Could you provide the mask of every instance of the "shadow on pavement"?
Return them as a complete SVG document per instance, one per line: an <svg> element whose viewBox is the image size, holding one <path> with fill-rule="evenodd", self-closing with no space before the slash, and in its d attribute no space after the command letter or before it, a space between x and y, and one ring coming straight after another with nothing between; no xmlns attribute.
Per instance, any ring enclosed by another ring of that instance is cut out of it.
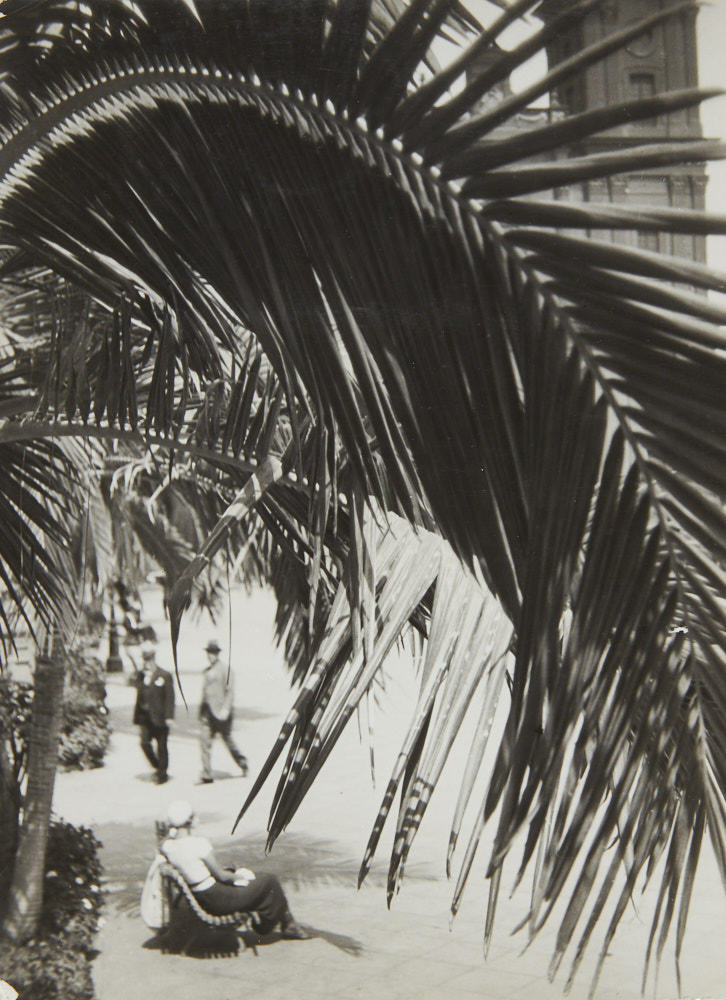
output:
<svg viewBox="0 0 726 1000"><path fill-rule="evenodd" d="M158 932L143 942L142 947L147 950L159 951L164 954L181 955L191 958L211 958L236 956L240 951L241 943L256 953L257 936L248 932L238 933L233 930L222 928L217 929L206 927L193 917L189 910L175 914L172 925L168 929Z"/></svg>
<svg viewBox="0 0 726 1000"><path fill-rule="evenodd" d="M284 887L298 890L311 887L339 886L350 888L356 886L360 860L342 854L337 842L302 833L286 832L269 855L265 854L266 839L262 834L237 838L220 847L215 845L217 855L226 864L243 865L255 871L276 874ZM138 914L141 889L148 867L156 852L156 842L153 830L131 824L107 823L97 825L95 832L103 844L102 859L108 884L106 902L117 910L133 916ZM386 885L386 872L374 870L369 874L366 884L380 888ZM415 864L409 870L409 876L435 882L435 876L417 872ZM324 937L327 932L318 932L318 936Z"/></svg>
<svg viewBox="0 0 726 1000"><path fill-rule="evenodd" d="M244 780L246 776L239 771L235 773L216 769L213 769L213 777L215 782L230 780ZM135 780L147 784L158 784L156 777L156 772L152 770L137 773L133 776ZM193 783L197 786L201 787L207 784L200 780ZM168 776L168 780L174 779L175 775L171 770Z"/></svg>
<svg viewBox="0 0 726 1000"><path fill-rule="evenodd" d="M364 950L361 942L354 938L341 934L313 927L307 924L300 923L304 930L309 934L311 939L318 938L325 940L327 943L344 952L355 957L361 957Z"/></svg>
<svg viewBox="0 0 726 1000"><path fill-rule="evenodd" d="M252 931L233 932L228 929L214 929L205 927L188 915L179 915L170 929L156 934L144 941L142 947L148 950L157 950L167 954L184 955L191 958L206 958L234 956L240 953L240 945L256 954L258 948L265 948L284 940L279 932L260 937ZM301 924L311 939L320 939L351 956L361 957L364 951L362 943L355 938L332 931Z"/></svg>
<svg viewBox="0 0 726 1000"><path fill-rule="evenodd" d="M198 738L201 733L196 706L191 706L187 713L182 706L178 705L173 724L173 735L179 737L191 737ZM138 727L132 724L133 706L113 706L109 708L107 718L112 732L131 734L138 734ZM245 722L253 722L275 717L277 713L241 706L235 708L234 719L236 724L242 732Z"/></svg>

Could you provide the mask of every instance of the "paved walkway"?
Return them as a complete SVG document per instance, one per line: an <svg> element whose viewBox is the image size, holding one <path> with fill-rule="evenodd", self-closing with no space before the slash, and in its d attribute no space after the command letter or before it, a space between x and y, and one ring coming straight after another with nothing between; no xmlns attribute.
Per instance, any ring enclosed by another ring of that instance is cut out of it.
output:
<svg viewBox="0 0 726 1000"><path fill-rule="evenodd" d="M384 901L390 830L379 848L379 859L362 890L355 889L359 861L409 712L411 667L405 657L398 660L376 723L377 788L371 788L367 746L360 744L354 723L341 741L300 810L269 856L264 855L266 820L274 784L264 791L231 838L229 830L250 784L239 776L223 745L215 745L214 764L219 781L198 786L199 758L195 719L204 643L213 630L186 620L181 630L181 670L190 712L179 705L170 743L171 781L161 788L151 782L130 719L134 692L118 674L108 681L114 736L106 767L95 772L60 774L54 804L55 812L71 821L92 826L104 845L108 901L93 972L100 1000L175 996L175 1000L334 1000L356 998L463 1000L559 999L567 972L564 963L555 985L547 983L546 973L554 941L554 924L523 953L523 935L509 936L525 909L524 894L501 898L494 942L486 963L482 955L485 844L456 922L449 928L450 886L442 871L456 784L445 780L420 831L401 891L388 912ZM191 799L199 815L199 830L214 840L222 857L280 875L298 920L316 935L309 941L279 941L235 954L204 953L188 956L163 954L137 912L140 887L154 848L153 824L173 798ZM254 775L272 742L291 696L280 653L271 645L273 600L263 592L234 601L232 645L236 653L237 700L236 733ZM696 886L682 963L683 997L726 997L726 901L716 881L716 867L709 856ZM647 899L625 914L595 996L597 1000L638 998L651 909ZM646 996L662 1000L678 997L668 946L655 992L651 979ZM569 995L574 1000L585 1000L599 940ZM161 618L156 593L145 595L146 615ZM170 665L166 630L160 626L160 662Z"/></svg>

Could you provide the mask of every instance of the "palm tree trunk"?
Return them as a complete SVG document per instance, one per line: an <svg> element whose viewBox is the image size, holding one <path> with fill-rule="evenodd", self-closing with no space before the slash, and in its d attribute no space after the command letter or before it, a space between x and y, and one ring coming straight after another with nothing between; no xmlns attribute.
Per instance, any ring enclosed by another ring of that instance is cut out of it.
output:
<svg viewBox="0 0 726 1000"><path fill-rule="evenodd" d="M0 737L0 912L5 912L5 902L10 885L13 863L17 848L20 806L18 787L10 760L5 745Z"/></svg>
<svg viewBox="0 0 726 1000"><path fill-rule="evenodd" d="M64 678L64 656L60 634L54 632L50 657L38 656L34 680L34 697L29 736L28 777L22 820L12 880L8 896L8 908L2 927L2 933L12 940L21 941L31 936L36 930L42 906L45 858L57 761L58 740L62 714L62 697Z"/></svg>

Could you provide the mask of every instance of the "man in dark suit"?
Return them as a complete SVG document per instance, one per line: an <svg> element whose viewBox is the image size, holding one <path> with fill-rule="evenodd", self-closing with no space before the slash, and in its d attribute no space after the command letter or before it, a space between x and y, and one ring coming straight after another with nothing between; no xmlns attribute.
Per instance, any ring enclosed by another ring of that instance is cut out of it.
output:
<svg viewBox="0 0 726 1000"><path fill-rule="evenodd" d="M174 689L171 674L158 666L155 660L155 648L153 642L145 642L141 648L143 667L137 674L136 681L137 695L133 718L133 722L140 727L140 743L142 750L156 772L155 779L159 785L168 781L168 754L167 741L169 729L168 720L174 717Z"/></svg>

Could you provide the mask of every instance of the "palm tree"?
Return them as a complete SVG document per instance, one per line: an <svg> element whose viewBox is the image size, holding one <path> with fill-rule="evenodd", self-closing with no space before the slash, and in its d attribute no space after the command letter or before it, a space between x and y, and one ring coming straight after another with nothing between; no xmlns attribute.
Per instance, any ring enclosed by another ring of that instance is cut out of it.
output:
<svg viewBox="0 0 726 1000"><path fill-rule="evenodd" d="M62 447L52 441L38 440L22 445L12 441L2 443L3 481L0 503L3 519L3 555L1 575L4 593L0 616L3 626L3 651L14 645L15 624L20 617L43 647L36 661L32 707L27 728L27 753L24 794L20 796L20 774L17 768L8 772L5 742L17 735L2 729L3 778L0 789L5 838L17 845L10 880L4 870L0 892L4 907L3 933L18 941L34 934L42 904L45 852L48 835L62 717L65 643L73 617L74 578L69 554L70 526L78 521L76 507L77 475ZM12 712L7 722L12 725Z"/></svg>
<svg viewBox="0 0 726 1000"><path fill-rule="evenodd" d="M502 871L520 831L526 835L517 880L534 867L529 929L536 932L573 880L553 967L579 932L575 967L623 867L601 962L634 884L662 857L667 859L652 933L667 934L679 889L678 952L703 835L707 829L726 878L726 791L723 583L725 482L722 400L726 383L722 308L701 292L725 290L724 278L705 266L599 240L601 230L724 234L726 219L685 211L553 201L551 188L723 154L714 143L690 142L569 158L568 149L619 124L693 107L707 95L692 89L590 111L507 136L499 129L528 104L688 6L678 3L578 52L523 90L480 108L478 100L599 0L579 0L509 51L497 45L508 26L537 12L538 0L503 3L481 31L456 0L365 0L229 5L218 0L126 4L115 0L6 0L0 27L4 58L0 92L0 241L14 266L61 276L112 320L56 327L45 389L46 425L7 422L3 435L78 433L191 448L184 427L190 401L243 370L251 333L274 374L286 415L287 452L271 452L272 430L241 458L220 426L205 442L215 477L259 471L262 481L247 483L172 594L177 621L193 578L253 505L268 526L274 509L292 551L308 568L310 633L321 637L320 658L311 657L302 701L282 736L297 741L277 794L271 836L288 820L366 685L324 649L335 631L337 580L347 579L352 653L372 665L390 613L385 580L370 571L378 545L364 510L383 510L442 536L505 616L514 635L508 720L463 864L464 882L484 824L497 814L486 936L490 936ZM430 705L423 692L404 757L403 795L390 878L394 885L456 727L436 686ZM429 54L442 35L465 41L460 56L442 69ZM346 553L323 557L339 510L349 519ZM315 621L322 567L330 570L330 627ZM242 434L253 397L238 389L234 427ZM437 593L419 596L434 641ZM465 705L476 687L462 665L455 687ZM466 72L483 53L491 55L486 73L465 81ZM464 778L463 798L480 761L479 740ZM349 480L340 490L338 460L342 449ZM375 606L388 608L362 641ZM615 837L618 847L607 871L604 851ZM280 513L280 494L298 513Z"/></svg>
<svg viewBox="0 0 726 1000"><path fill-rule="evenodd" d="M61 711L64 680L64 646L56 634L51 640L54 648L48 650L51 655L38 658L34 676L34 696L28 738L28 780L24 799L23 816L2 932L13 940L21 941L31 936L37 927L42 907L45 853L49 830L62 711Z"/></svg>

